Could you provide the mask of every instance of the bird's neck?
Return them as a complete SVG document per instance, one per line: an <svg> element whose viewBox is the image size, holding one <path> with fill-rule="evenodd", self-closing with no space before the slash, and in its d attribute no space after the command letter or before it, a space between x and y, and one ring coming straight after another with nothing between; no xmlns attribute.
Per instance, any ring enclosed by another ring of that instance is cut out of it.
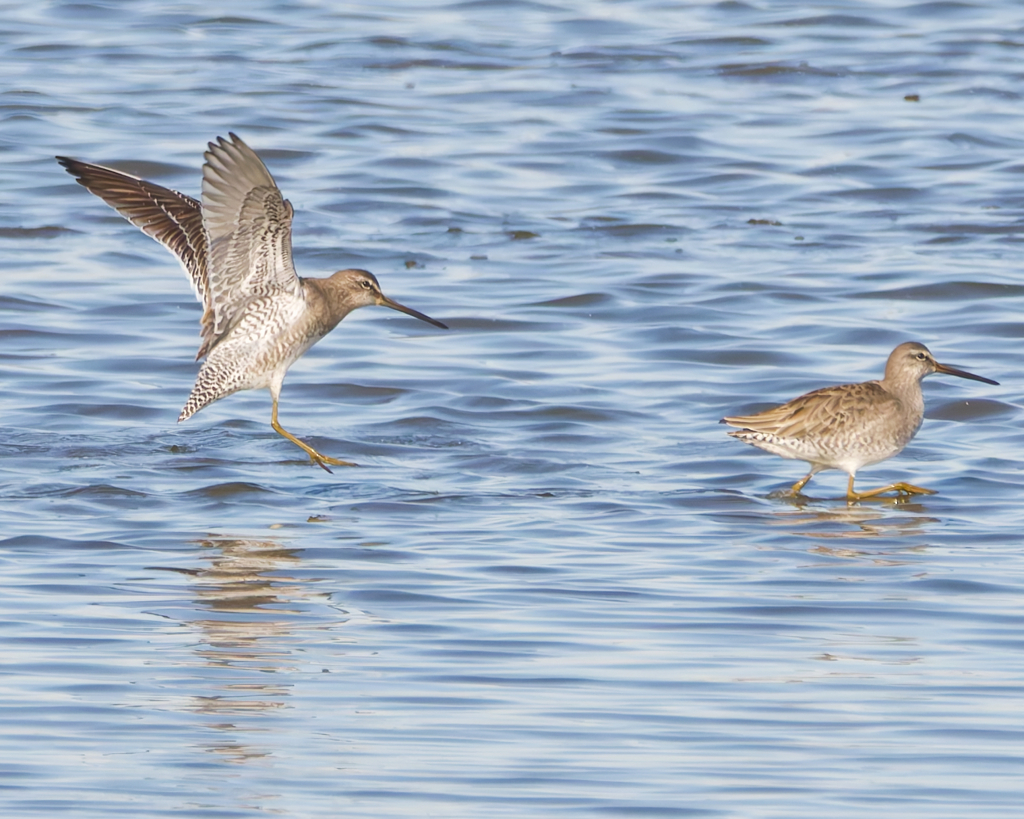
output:
<svg viewBox="0 0 1024 819"><path fill-rule="evenodd" d="M311 277L299 279L308 306L317 323L322 329L323 334L330 332L346 316L354 309L351 303L346 299L324 279Z"/></svg>
<svg viewBox="0 0 1024 819"><path fill-rule="evenodd" d="M924 402L920 379L916 377L887 377L879 383L885 390L899 399L904 408L904 411L919 418L923 416L924 408Z"/></svg>

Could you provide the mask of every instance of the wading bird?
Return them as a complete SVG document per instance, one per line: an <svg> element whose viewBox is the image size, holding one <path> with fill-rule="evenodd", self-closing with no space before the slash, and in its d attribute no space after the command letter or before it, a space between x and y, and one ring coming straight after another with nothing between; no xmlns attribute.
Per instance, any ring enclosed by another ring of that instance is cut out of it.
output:
<svg viewBox="0 0 1024 819"><path fill-rule="evenodd" d="M785 458L810 462L811 471L791 488L791 494L797 495L816 473L830 469L840 469L849 475L847 499L851 501L872 497L891 491L901 494L935 494L932 490L901 482L865 492L854 492L854 476L860 468L886 460L902 451L914 436L922 423L924 408L921 380L930 374L943 373L994 385L998 382L939 363L924 345L912 341L898 345L888 357L884 379L818 389L779 406L754 415L725 417L719 422L741 428L728 435Z"/></svg>
<svg viewBox="0 0 1024 819"><path fill-rule="evenodd" d="M352 467L352 463L325 456L287 431L278 423L279 394L287 369L354 309L374 305L389 307L446 330L446 325L384 295L376 278L366 270L344 269L327 278L300 278L293 267L291 239L292 205L284 198L263 162L238 136L229 133L229 139L218 138L204 155L202 201L109 168L59 156L56 160L88 190L173 253L182 264L204 309L201 321L201 343L196 359L206 358L178 420L183 422L208 404L241 390L267 388L272 396L272 429L305 451L314 463L331 472L327 464Z"/></svg>

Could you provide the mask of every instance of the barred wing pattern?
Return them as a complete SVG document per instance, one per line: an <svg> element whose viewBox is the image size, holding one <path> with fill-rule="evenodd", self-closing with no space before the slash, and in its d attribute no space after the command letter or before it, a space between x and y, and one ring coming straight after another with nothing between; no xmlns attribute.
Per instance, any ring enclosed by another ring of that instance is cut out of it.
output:
<svg viewBox="0 0 1024 819"><path fill-rule="evenodd" d="M197 358L202 357L208 348L213 330L213 313L211 309L208 270L207 236L204 228L201 203L189 196L113 169L64 157L57 157L57 161L83 186L148 235L166 247L180 262L188 275L195 294L204 307L201 329L203 345Z"/></svg>
<svg viewBox="0 0 1024 819"><path fill-rule="evenodd" d="M220 137L209 145L203 170L202 195L202 216L210 249L208 278L214 343L238 320L249 301L255 297L283 293L302 298L302 289L292 261L291 230L293 207L283 196L261 159L237 135L229 134L230 140Z"/></svg>

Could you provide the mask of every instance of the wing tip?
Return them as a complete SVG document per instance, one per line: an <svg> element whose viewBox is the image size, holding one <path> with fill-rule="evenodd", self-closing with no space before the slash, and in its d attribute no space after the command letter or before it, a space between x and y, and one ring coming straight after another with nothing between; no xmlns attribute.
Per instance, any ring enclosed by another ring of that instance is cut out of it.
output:
<svg viewBox="0 0 1024 819"><path fill-rule="evenodd" d="M69 157L61 156L54 157L60 166L61 165L67 173L71 175L78 184L90 190L85 178L90 168L89 164Z"/></svg>
<svg viewBox="0 0 1024 819"><path fill-rule="evenodd" d="M56 162L61 166L69 173L75 174L80 172L73 169L76 166L82 165L81 161L69 157L59 155L55 157Z"/></svg>

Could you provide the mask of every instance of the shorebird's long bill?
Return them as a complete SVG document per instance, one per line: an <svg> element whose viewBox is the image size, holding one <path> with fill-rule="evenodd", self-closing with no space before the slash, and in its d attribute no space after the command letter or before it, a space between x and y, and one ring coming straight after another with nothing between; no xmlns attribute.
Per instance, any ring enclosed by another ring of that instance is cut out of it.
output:
<svg viewBox="0 0 1024 819"><path fill-rule="evenodd" d="M449 329L445 324L411 308L405 306L381 294L381 298L380 305L387 307L406 314L431 324L442 329Z"/></svg>
<svg viewBox="0 0 1024 819"><path fill-rule="evenodd" d="M937 372L952 375L963 378L977 381L993 385L999 385L999 382L980 376L940 363L936 363L936 368Z"/></svg>

